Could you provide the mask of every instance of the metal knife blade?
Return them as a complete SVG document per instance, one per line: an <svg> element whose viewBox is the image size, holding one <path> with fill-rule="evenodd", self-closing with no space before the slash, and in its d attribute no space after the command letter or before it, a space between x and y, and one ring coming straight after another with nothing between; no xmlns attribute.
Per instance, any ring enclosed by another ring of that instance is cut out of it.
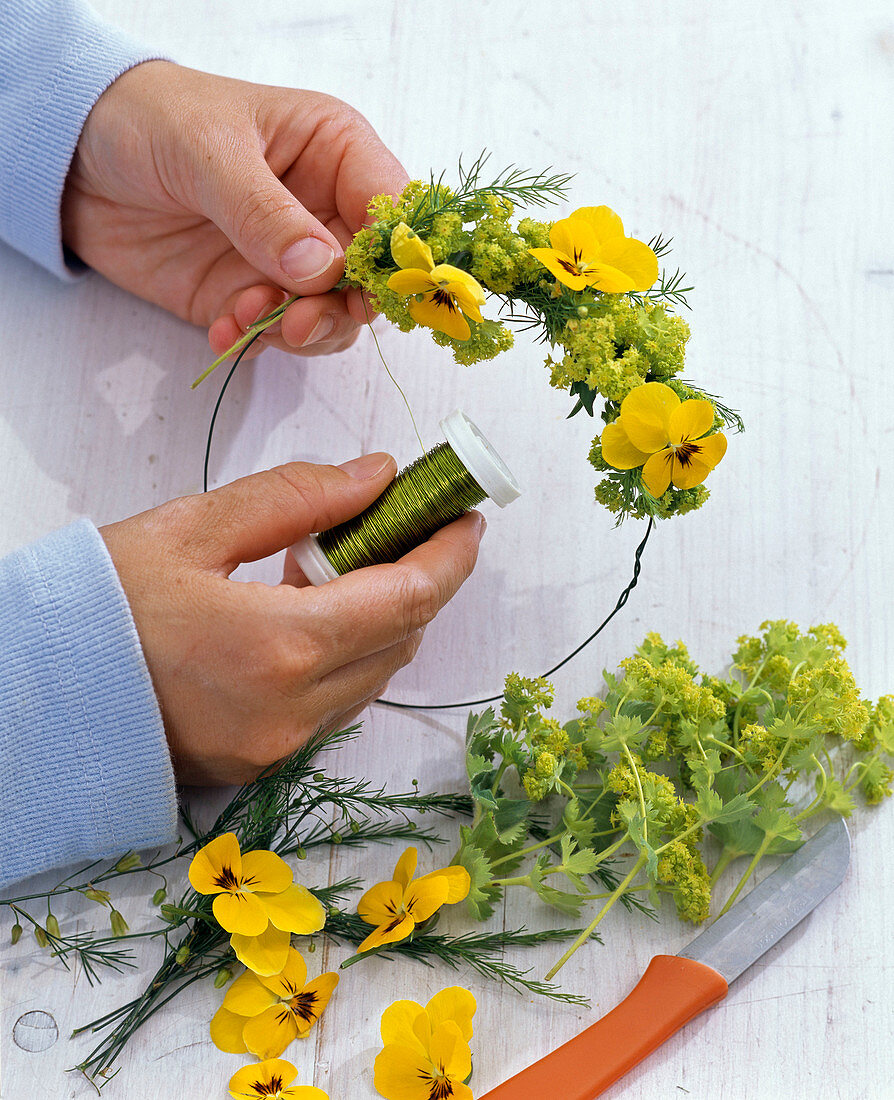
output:
<svg viewBox="0 0 894 1100"><path fill-rule="evenodd" d="M792 929L841 883L847 870L850 854L850 839L844 819L837 818L825 826L793 853L776 869L690 943L679 955L711 966L730 983Z"/></svg>

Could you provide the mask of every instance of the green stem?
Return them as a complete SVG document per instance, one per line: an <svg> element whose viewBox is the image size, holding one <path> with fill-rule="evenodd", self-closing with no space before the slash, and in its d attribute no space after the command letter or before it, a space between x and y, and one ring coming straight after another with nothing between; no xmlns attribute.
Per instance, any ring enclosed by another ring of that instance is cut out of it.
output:
<svg viewBox="0 0 894 1100"><path fill-rule="evenodd" d="M726 846L722 851L714 868L710 877L710 884L712 889L728 865L742 853Z"/></svg>
<svg viewBox="0 0 894 1100"><path fill-rule="evenodd" d="M645 865L647 861L646 856L641 854L628 874L617 886L592 922L577 938L571 946L545 976L545 980L551 980L582 944L588 940L606 914Z"/></svg>
<svg viewBox="0 0 894 1100"><path fill-rule="evenodd" d="M717 917L723 916L733 905L761 859L766 852L775 836L770 833L766 833L744 874L721 910Z"/></svg>
<svg viewBox="0 0 894 1100"><path fill-rule="evenodd" d="M510 853L495 860L491 864L492 870L502 864L527 855L557 842L566 834L564 828L561 832L553 835L544 840Z"/></svg>
<svg viewBox="0 0 894 1100"><path fill-rule="evenodd" d="M707 735L706 741L714 743L725 751L729 752L736 756L742 763L748 766L743 753L735 746L720 740L712 735ZM753 770L749 768L749 771Z"/></svg>
<svg viewBox="0 0 894 1100"><path fill-rule="evenodd" d="M297 301L300 296L296 295L289 298L272 312L249 326L244 334L229 348L223 353L192 383L190 388L194 389L210 375L216 368L233 355L239 351L260 332L264 331L279 319L290 305Z"/></svg>
<svg viewBox="0 0 894 1100"><path fill-rule="evenodd" d="M648 823L645 806L644 795L638 770L626 742L622 742L622 746L624 753L627 758L634 775L639 796L640 806L643 818L643 836L644 840L648 840Z"/></svg>

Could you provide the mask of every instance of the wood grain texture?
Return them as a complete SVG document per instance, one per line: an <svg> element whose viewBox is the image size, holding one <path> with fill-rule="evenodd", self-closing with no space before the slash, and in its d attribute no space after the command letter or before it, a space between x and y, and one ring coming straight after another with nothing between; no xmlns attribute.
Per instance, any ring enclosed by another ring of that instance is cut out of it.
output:
<svg viewBox="0 0 894 1100"><path fill-rule="evenodd" d="M258 81L324 89L358 106L415 176L489 147L496 162L576 172L570 206L605 203L622 213L629 233L669 235L693 283L689 375L740 408L748 426L711 480L712 502L694 516L662 525L647 551L641 585L604 637L556 678L560 705L566 709L651 630L685 639L705 670L719 671L736 637L769 617L840 624L859 684L873 698L894 687L894 596L891 575L894 487L889 376L894 357L894 242L889 203L894 153L894 22L887 2L864 0L849 10L828 0L757 0L744 7L694 0L611 5L586 3L333 0L325 6L303 0L157 0L147 5L101 0L99 11L187 65ZM8 550L84 514L107 522L201 487L201 447L217 386L190 394L186 385L209 359L204 335L94 276L64 287L11 251L0 248L0 551ZM594 504L586 455L593 427L583 416L566 423L567 398L547 387L542 348L525 343L495 363L460 369L421 332L407 337L381 328L379 338L429 440L440 417L459 404L481 425L524 484L524 496L504 513L493 508L478 570L433 626L416 661L392 682L392 698L436 703L491 694L511 668L535 675L583 640L626 584L639 528L619 529ZM733 985L724 1003L696 1020L605 1095L629 1098L876 1100L892 1091L894 807L887 805L855 821L853 865L844 883L810 918ZM567 987L592 997L593 1012L527 999L464 974L375 961L349 970L313 1038L286 1051L302 1075L337 1100L370 1099L380 1011L398 996L421 1000L458 979L477 995L474 1088L481 1094L582 1029L629 992L653 954L676 952L694 935L667 910L659 923L614 912L604 925L604 944L578 953L561 975ZM332 361L294 359L271 351L236 377L222 415L212 464L216 484L289 458L338 462L366 450L389 449L403 462L415 454L412 427L368 340ZM94 992L24 942L5 954L1 1032L4 1097L84 1098L94 1091L66 1070L89 1048L64 1038L72 1026L134 994L138 980L113 976ZM206 1028L220 995L203 988L158 1015L132 1044L107 1095L145 1100L221 1095L241 1059L214 1050ZM334 767L401 785L416 777L423 788L461 788L463 713L427 717L373 709L360 741L340 751ZM373 881L390 871L395 852L385 848L318 861L305 871L310 883L358 873ZM14 1023L31 1009L52 1013L63 1037L43 1053L27 1053L11 1040ZM499 920L543 927L551 915L515 901ZM135 894L120 905L135 930L151 918L146 898ZM311 965L336 966L345 953L328 948ZM542 973L553 959L545 951L526 960Z"/></svg>

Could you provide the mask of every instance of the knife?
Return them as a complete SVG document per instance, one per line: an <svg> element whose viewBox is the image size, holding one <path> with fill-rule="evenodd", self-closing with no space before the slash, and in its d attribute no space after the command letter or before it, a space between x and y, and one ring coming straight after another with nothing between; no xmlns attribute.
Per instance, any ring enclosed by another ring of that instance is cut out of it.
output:
<svg viewBox="0 0 894 1100"><path fill-rule="evenodd" d="M639 982L622 1002L585 1031L485 1095L481 1100L593 1100L700 1012L721 1000L737 977L800 922L843 881L849 861L850 843L844 819L836 818L817 833L677 955L657 955L652 959Z"/></svg>

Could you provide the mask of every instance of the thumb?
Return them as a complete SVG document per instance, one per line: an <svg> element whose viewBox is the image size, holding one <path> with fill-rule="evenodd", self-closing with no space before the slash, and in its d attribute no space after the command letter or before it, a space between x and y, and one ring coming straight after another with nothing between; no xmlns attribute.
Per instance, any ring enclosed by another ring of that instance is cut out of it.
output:
<svg viewBox="0 0 894 1100"><path fill-rule="evenodd" d="M327 291L339 280L343 270L344 252L335 236L305 208L274 174L258 150L245 149L241 170L233 171L231 159L221 165L208 198L210 208L207 212L244 258L261 273L291 293L312 294Z"/></svg>
<svg viewBox="0 0 894 1100"><path fill-rule="evenodd" d="M310 533L325 530L358 514L371 504L395 477L396 461L386 453L374 453L351 460L338 467L295 462L245 477L197 498L206 505L201 513L201 532L193 543L204 563L229 575L240 563L255 561L284 549Z"/></svg>

